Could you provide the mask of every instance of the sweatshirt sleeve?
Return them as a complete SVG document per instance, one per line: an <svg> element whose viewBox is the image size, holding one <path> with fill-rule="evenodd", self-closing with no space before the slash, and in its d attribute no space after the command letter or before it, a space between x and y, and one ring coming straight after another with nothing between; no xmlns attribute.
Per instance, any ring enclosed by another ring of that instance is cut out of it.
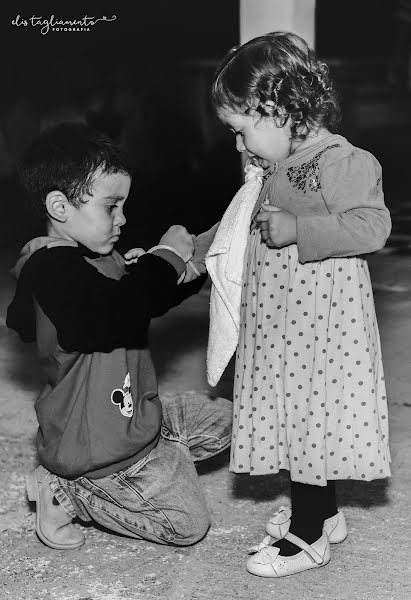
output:
<svg viewBox="0 0 411 600"><path fill-rule="evenodd" d="M143 347L147 345L148 328L152 317L160 316L175 304L175 298L177 283L177 273L175 268L161 257L150 254L142 256L121 279L117 280L105 276L87 262L75 248L58 247L37 251L30 260L31 283L35 299L56 328L58 341L61 347L67 351L77 351L85 353L99 352L108 352L119 347Z"/></svg>
<svg viewBox="0 0 411 600"><path fill-rule="evenodd" d="M297 216L297 242L300 262L319 260L331 257L341 257L358 255L374 252L384 247L391 230L391 221L389 212L384 203L381 165L369 152L354 148L349 154L330 164L324 164L321 174L321 191L328 215Z"/></svg>

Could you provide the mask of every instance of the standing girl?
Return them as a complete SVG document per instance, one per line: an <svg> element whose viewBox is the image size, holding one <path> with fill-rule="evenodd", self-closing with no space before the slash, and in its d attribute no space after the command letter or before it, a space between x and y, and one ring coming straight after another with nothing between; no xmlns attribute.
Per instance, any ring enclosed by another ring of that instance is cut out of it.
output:
<svg viewBox="0 0 411 600"><path fill-rule="evenodd" d="M283 508L267 523L267 536L247 563L248 571L259 576L278 577L324 565L330 560L330 543L342 541L348 535L343 514L336 507L335 479L371 480L390 476L387 407L379 336L369 272L364 256L383 247L390 232L390 216L383 199L380 163L368 152L353 146L343 137L333 133L339 118L338 103L325 66L301 38L291 33L273 32L257 38L227 53L213 80L212 98L219 117L235 134L237 151L244 152L254 165L262 169L262 188L252 214L252 224L245 251L234 388L234 419L230 470L258 475L289 471L291 480L291 508Z"/></svg>

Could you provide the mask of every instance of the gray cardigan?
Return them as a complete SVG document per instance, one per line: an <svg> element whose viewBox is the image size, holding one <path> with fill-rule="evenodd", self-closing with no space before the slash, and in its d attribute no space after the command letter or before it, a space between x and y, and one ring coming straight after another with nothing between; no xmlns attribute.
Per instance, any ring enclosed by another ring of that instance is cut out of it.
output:
<svg viewBox="0 0 411 600"><path fill-rule="evenodd" d="M265 200L297 216L297 244L300 262L316 261L332 257L345 257L371 253L383 248L391 230L390 214L384 203L381 166L372 154L351 144L343 136L331 134L305 150L295 153L269 170L252 216L256 215ZM196 238L195 243L195 254L194 261L201 272L205 272L204 257L213 240L218 224Z"/></svg>
<svg viewBox="0 0 411 600"><path fill-rule="evenodd" d="M297 243L300 262L314 261L332 257L354 256L374 252L384 246L391 230L391 221L389 212L384 203L381 166L372 154L367 151L354 147L343 136L331 134L313 146L294 154L278 164L277 168L266 180L253 213L253 218L267 196L269 203L289 211L297 217Z"/></svg>

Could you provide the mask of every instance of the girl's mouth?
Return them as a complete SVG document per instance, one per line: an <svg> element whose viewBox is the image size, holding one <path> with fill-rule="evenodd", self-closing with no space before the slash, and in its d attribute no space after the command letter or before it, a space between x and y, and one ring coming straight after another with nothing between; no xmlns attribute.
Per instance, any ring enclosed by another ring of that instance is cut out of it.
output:
<svg viewBox="0 0 411 600"><path fill-rule="evenodd" d="M270 166L270 162L265 159L259 157L253 156L250 162L254 165L262 168L265 169Z"/></svg>

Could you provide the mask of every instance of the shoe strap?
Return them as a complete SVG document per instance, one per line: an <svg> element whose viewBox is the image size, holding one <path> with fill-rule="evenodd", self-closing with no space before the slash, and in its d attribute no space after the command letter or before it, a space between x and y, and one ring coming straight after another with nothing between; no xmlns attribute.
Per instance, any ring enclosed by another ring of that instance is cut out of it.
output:
<svg viewBox="0 0 411 600"><path fill-rule="evenodd" d="M324 562L324 557L319 554L313 547L297 536L289 532L283 538L287 540L303 550L319 565Z"/></svg>

